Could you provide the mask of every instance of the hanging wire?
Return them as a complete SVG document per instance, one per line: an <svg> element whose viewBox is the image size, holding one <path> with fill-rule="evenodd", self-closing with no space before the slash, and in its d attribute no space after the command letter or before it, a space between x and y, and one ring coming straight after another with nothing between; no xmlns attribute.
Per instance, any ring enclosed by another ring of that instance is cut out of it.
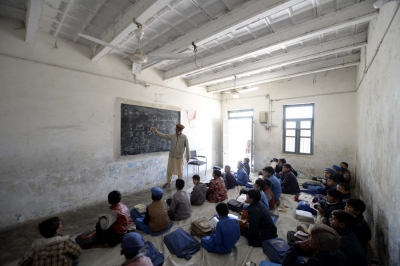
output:
<svg viewBox="0 0 400 266"><path fill-rule="evenodd" d="M193 49L195 56L195 61L194 62L197 68L199 68L199 66L197 64L197 47L193 41L192 43Z"/></svg>

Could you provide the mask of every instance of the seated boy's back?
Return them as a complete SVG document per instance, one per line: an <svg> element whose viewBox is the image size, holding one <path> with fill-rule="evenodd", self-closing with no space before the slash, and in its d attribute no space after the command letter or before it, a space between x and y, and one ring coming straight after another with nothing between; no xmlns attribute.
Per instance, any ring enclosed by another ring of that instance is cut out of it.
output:
<svg viewBox="0 0 400 266"><path fill-rule="evenodd" d="M58 265L72 265L73 261L79 257L81 253L81 249L79 245L70 240L68 236L57 236L62 228L60 219L57 217L53 217L39 224L39 231L44 238L34 241L32 245L32 249L27 253L24 256L18 263L18 265L31 265L35 266Z"/></svg>
<svg viewBox="0 0 400 266"><path fill-rule="evenodd" d="M177 192L173 195L170 208L168 212L168 214L171 220L176 221L183 220L191 216L191 205L190 198L187 192L183 190L183 188L185 184L184 180L180 179L178 179L177 181L176 179L176 184Z"/></svg>
<svg viewBox="0 0 400 266"><path fill-rule="evenodd" d="M197 206L201 205L205 202L206 198L207 190L208 189L206 185L200 182L200 176L198 175L194 175L192 179L195 186L194 185L193 190L190 196L190 200L191 204Z"/></svg>
<svg viewBox="0 0 400 266"><path fill-rule="evenodd" d="M230 189L235 187L236 185L236 180L233 173L230 171L226 172L225 172L226 188L226 189Z"/></svg>
<svg viewBox="0 0 400 266"><path fill-rule="evenodd" d="M219 220L216 227L211 236L207 236L202 238L201 243L202 247L206 249L208 252L217 253L223 254L229 252L233 248L240 237L240 230L238 220L228 217L229 211L228 207L226 203L219 203L216 207L217 212L219 216Z"/></svg>

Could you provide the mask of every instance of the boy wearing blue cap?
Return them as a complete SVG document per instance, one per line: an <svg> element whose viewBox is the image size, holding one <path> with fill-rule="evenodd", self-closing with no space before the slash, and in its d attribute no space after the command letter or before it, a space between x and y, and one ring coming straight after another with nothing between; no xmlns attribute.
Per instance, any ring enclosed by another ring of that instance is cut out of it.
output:
<svg viewBox="0 0 400 266"><path fill-rule="evenodd" d="M137 218L134 222L135 222L137 229L138 229L150 234L162 231L168 228L170 224L170 220L168 216L168 206L166 202L161 200L164 192L160 187L153 187L151 190L153 202L147 206L147 209L144 217Z"/></svg>
<svg viewBox="0 0 400 266"><path fill-rule="evenodd" d="M336 165L332 165L332 168L335 172L335 174L337 178L339 183L345 183L346 181L344 177L342 172L342 168L340 166Z"/></svg>
<svg viewBox="0 0 400 266"><path fill-rule="evenodd" d="M141 254L140 250L144 245L145 242L143 238L140 234L133 232L131 232L124 235L122 241L121 246L122 250L121 251L121 255L125 255L126 261L121 265L124 266L152 266L153 264L151 260L142 253Z"/></svg>

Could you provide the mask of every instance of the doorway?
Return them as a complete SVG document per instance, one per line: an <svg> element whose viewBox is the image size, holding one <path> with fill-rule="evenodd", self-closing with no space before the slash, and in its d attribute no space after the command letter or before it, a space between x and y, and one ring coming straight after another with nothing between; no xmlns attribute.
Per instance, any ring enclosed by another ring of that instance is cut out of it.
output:
<svg viewBox="0 0 400 266"><path fill-rule="evenodd" d="M224 166L229 164L234 172L236 170L237 162L242 160L246 157L250 159L250 163L251 169L253 168L254 152L254 141L253 132L254 122L253 115L254 113L252 109L245 109L247 110L228 111L228 119L224 120L223 129L223 162Z"/></svg>

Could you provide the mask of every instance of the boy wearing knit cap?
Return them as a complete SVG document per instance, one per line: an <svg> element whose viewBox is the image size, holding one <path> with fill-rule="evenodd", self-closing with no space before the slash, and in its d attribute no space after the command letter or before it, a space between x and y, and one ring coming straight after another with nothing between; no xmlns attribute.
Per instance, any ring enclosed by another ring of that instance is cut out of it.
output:
<svg viewBox="0 0 400 266"><path fill-rule="evenodd" d="M147 206L147 209L144 217L137 218L134 222L135 222L137 229L138 229L150 234L151 233L160 232L168 228L170 224L170 220L168 216L168 206L166 202L161 200L164 192L160 187L153 187L151 190L153 202Z"/></svg>
<svg viewBox="0 0 400 266"><path fill-rule="evenodd" d="M340 166L336 165L332 165L332 168L335 172L335 174L338 179L338 183L345 183L346 181L344 177L342 172L342 168Z"/></svg>
<svg viewBox="0 0 400 266"><path fill-rule="evenodd" d="M325 225L317 225L311 228L308 240L297 242L293 244L286 254L283 260L282 266L295 266L299 265L310 266L315 266L319 265L328 266L350 266L349 262L343 253L339 250L340 244L340 240L339 236L335 230ZM296 261L298 256L305 252L314 252L313 256L306 262L301 264Z"/></svg>
<svg viewBox="0 0 400 266"><path fill-rule="evenodd" d="M142 253L141 254L140 250L144 245L144 241L143 237L139 234L134 232L131 232L124 235L122 241L121 246L122 250L121 251L121 255L123 254L127 260L121 265L124 266L152 266L153 264L151 260Z"/></svg>
<svg viewBox="0 0 400 266"><path fill-rule="evenodd" d="M314 206L321 214L325 216L322 220L323 224L329 225L329 220L333 211L336 210L343 210L345 206L343 202L342 203L343 195L340 191L339 191L335 189L330 189L327 194L326 201L326 202L322 200Z"/></svg>

